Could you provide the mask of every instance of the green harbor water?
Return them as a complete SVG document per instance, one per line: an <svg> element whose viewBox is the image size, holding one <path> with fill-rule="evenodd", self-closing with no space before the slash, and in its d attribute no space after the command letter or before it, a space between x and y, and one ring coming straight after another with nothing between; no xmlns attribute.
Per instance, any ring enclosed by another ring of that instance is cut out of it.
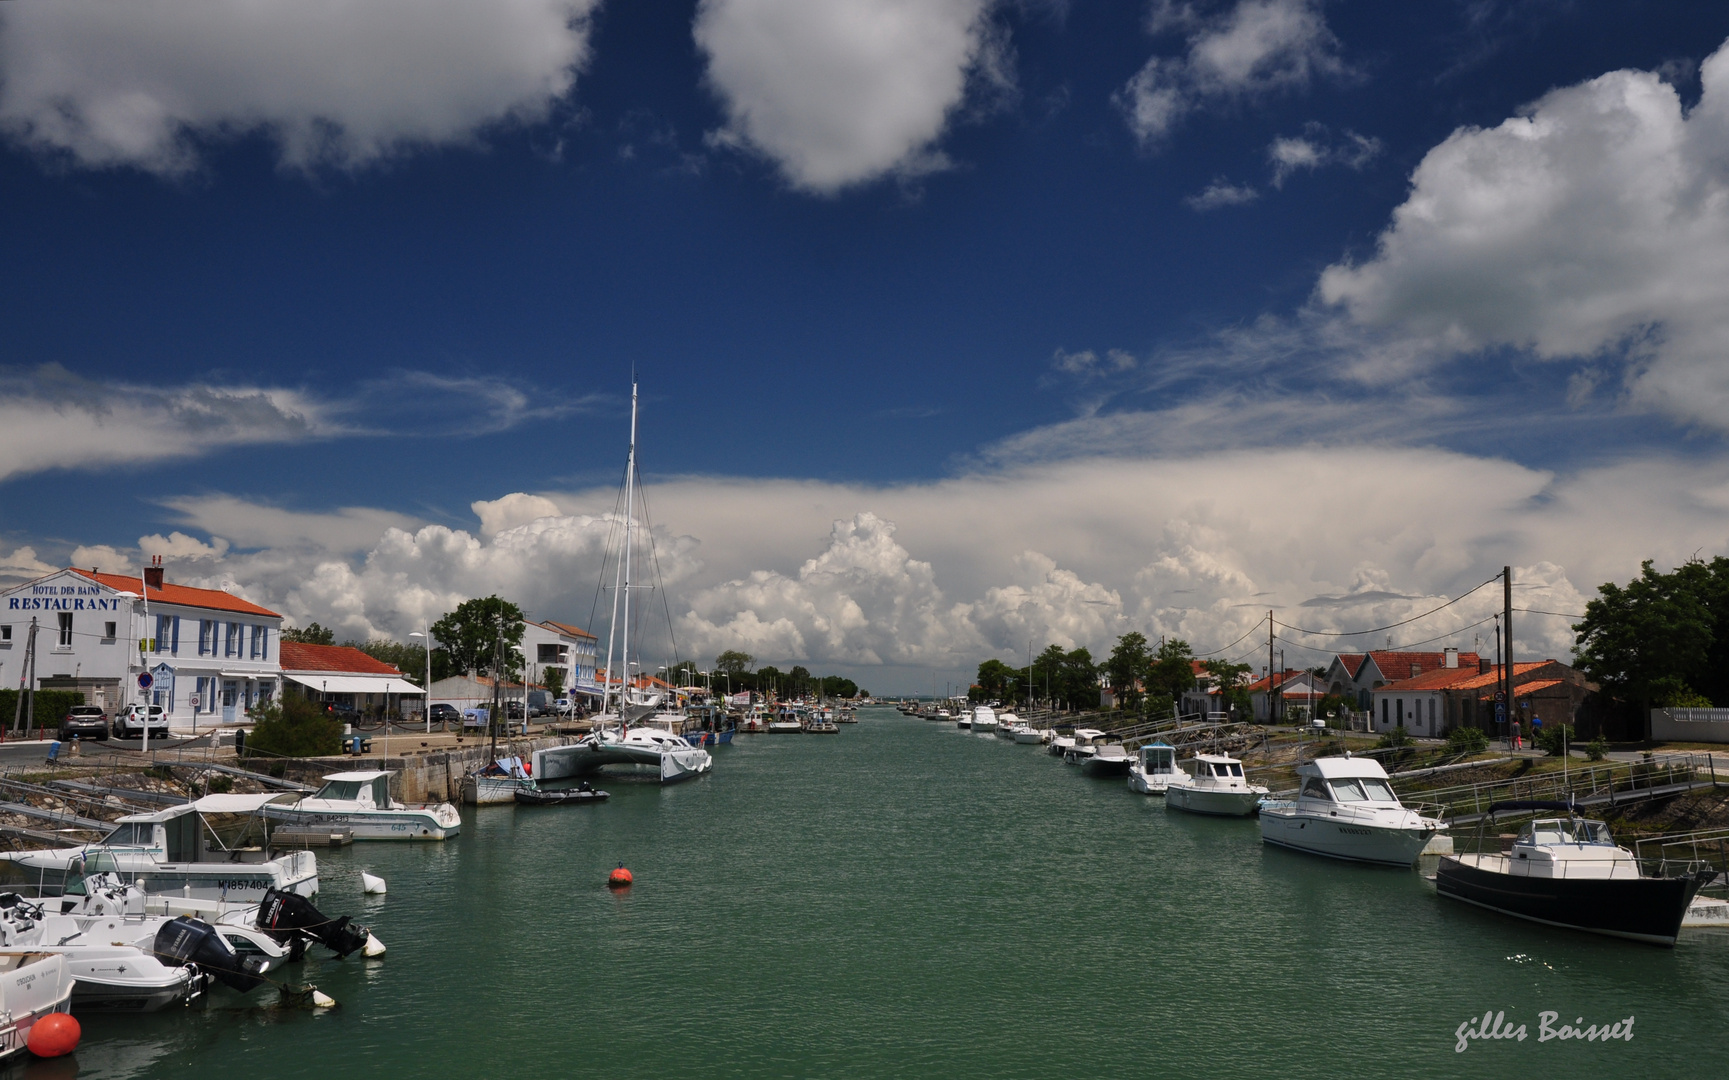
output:
<svg viewBox="0 0 1729 1080"><path fill-rule="evenodd" d="M1122 780L1089 780L1040 749L872 709L837 736L740 735L704 780L671 787L608 779L609 804L575 808L468 807L459 839L438 845L362 844L320 857L325 912L358 915L389 947L383 961L310 959L301 974L341 1002L328 1013L271 1010L221 989L199 1006L141 1017L88 1016L76 1061L24 1063L12 1076L101 1078L648 1077L1456 1076L1700 1076L1729 1066L1729 936L1693 936L1671 951L1523 924L1436 899L1414 873L1345 865L1262 847L1255 822L1191 818L1129 791ZM1595 1024L1636 1017L1632 1042L1538 1042L1538 1011ZM1478 1041L1456 1053L1456 1028L1491 1008L1529 1027L1526 1041ZM623 861L637 884L619 895L602 887L608 871ZM361 869L388 879L387 898L361 897Z"/></svg>

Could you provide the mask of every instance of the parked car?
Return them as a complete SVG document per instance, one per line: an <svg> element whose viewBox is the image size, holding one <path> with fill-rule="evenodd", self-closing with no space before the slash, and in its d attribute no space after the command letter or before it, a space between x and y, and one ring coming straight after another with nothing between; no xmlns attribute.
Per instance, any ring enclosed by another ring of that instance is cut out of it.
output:
<svg viewBox="0 0 1729 1080"><path fill-rule="evenodd" d="M332 703L326 703L325 711L327 715L340 721L345 724L352 724L361 720L361 714L356 710L350 707Z"/></svg>
<svg viewBox="0 0 1729 1080"><path fill-rule="evenodd" d="M524 720L524 707L523 702L516 700L508 700L503 703L502 714L506 720Z"/></svg>
<svg viewBox="0 0 1729 1080"><path fill-rule="evenodd" d="M430 707L429 720L435 723L447 723L460 721L461 713L453 705L446 703L435 703Z"/></svg>
<svg viewBox="0 0 1729 1080"><path fill-rule="evenodd" d="M74 705L68 712L61 722L59 736L61 741L85 738L105 740L109 737L109 723L107 715L101 707L92 705Z"/></svg>
<svg viewBox="0 0 1729 1080"><path fill-rule="evenodd" d="M569 698L560 698L553 702L552 711L553 715L560 717L569 717L574 714L575 708L573 701Z"/></svg>
<svg viewBox="0 0 1729 1080"><path fill-rule="evenodd" d="M130 704L117 711L113 721L113 735L120 738L142 738L147 724L150 735L154 737L166 736L169 731L168 719L161 705L149 705L147 714L144 705Z"/></svg>
<svg viewBox="0 0 1729 1080"><path fill-rule="evenodd" d="M527 695L528 713L529 717L537 717L549 715L551 711L552 698L548 692L543 690L530 690Z"/></svg>

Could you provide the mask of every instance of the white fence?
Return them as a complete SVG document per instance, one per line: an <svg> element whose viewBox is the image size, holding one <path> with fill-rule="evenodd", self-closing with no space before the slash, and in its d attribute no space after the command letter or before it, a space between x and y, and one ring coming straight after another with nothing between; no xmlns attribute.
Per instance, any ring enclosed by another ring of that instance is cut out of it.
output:
<svg viewBox="0 0 1729 1080"><path fill-rule="evenodd" d="M1653 740L1717 743L1729 743L1729 709L1715 708L1661 708L1650 710L1651 731Z"/></svg>

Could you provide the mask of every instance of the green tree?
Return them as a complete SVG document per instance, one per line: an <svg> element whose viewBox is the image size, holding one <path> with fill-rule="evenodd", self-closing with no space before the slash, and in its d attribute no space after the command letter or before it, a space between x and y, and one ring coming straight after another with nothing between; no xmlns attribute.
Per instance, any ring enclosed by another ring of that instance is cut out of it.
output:
<svg viewBox="0 0 1729 1080"><path fill-rule="evenodd" d="M1097 668L1088 649L1079 647L1064 654L1052 685L1054 693L1060 703L1071 709L1095 709L1099 707L1100 697Z"/></svg>
<svg viewBox="0 0 1729 1080"><path fill-rule="evenodd" d="M1239 716L1251 717L1252 705L1247 687L1252 666L1220 659L1209 659L1203 663L1209 679L1217 689L1227 711L1235 711Z"/></svg>
<svg viewBox="0 0 1729 1080"><path fill-rule="evenodd" d="M1195 689L1197 682L1193 666L1195 658L1187 641L1172 638L1163 642L1154 656L1149 659L1145 683L1149 699L1160 705L1177 701L1183 693Z"/></svg>
<svg viewBox="0 0 1729 1080"><path fill-rule="evenodd" d="M342 732L341 722L328 714L315 703L297 694L291 694L262 708L258 722L246 742L246 749L280 756L299 757L327 756L339 752Z"/></svg>
<svg viewBox="0 0 1729 1080"><path fill-rule="evenodd" d="M969 691L969 696L979 701L1000 701L1008 705L1018 699L1021 669L1011 667L1002 661L993 658L985 661L979 665L976 683Z"/></svg>
<svg viewBox="0 0 1729 1080"><path fill-rule="evenodd" d="M280 639L286 642L319 645L334 645L334 629L322 627L318 622L314 621L304 628L298 628L291 626L284 626L280 633Z"/></svg>
<svg viewBox="0 0 1729 1080"><path fill-rule="evenodd" d="M728 650L722 652L716 659L713 670L722 673L737 676L750 671L754 663L754 657L747 653L736 650Z"/></svg>
<svg viewBox="0 0 1729 1080"><path fill-rule="evenodd" d="M1656 572L1650 559L1642 563L1642 574L1624 587L1609 582L1599 586L1599 596L1587 604L1584 620L1574 625L1576 664L1611 695L1636 704L1643 718L1654 705L1697 691L1699 685L1722 686L1720 677L1708 667L1720 654L1715 628L1718 620L1710 602L1724 603L1724 578L1729 578L1729 560L1718 557L1710 566L1695 559L1669 575Z"/></svg>
<svg viewBox="0 0 1729 1080"><path fill-rule="evenodd" d="M555 699L563 696L564 686L564 670L557 666L551 666L543 669L542 678L543 685L550 696Z"/></svg>
<svg viewBox="0 0 1729 1080"><path fill-rule="evenodd" d="M1120 705L1137 705L1140 699L1139 681L1145 674L1149 658L1148 642L1145 636L1137 631L1131 631L1120 637L1104 665L1105 674L1115 697Z"/></svg>
<svg viewBox="0 0 1729 1080"><path fill-rule="evenodd" d="M418 686L424 686L427 656L422 645L401 642L385 638L377 638L365 642L345 641L343 645L355 648L377 660L393 665L403 672L406 679Z"/></svg>
<svg viewBox="0 0 1729 1080"><path fill-rule="evenodd" d="M466 601L432 625L431 630L453 673L472 671L487 676L498 674L499 666L496 644L498 634L502 629L504 641L502 672L507 679L520 673L520 663L512 647L520 644L524 631L521 609L495 595Z"/></svg>

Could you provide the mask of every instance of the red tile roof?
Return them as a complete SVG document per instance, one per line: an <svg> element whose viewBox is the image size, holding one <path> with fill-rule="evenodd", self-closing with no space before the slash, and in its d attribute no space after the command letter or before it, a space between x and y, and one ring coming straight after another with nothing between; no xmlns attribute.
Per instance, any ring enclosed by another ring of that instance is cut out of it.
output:
<svg viewBox="0 0 1729 1080"><path fill-rule="evenodd" d="M1419 691L1458 688L1469 682L1473 682L1481 678L1476 665L1451 669L1443 668L1425 672L1417 677L1393 681L1372 691L1377 694L1392 691Z"/></svg>
<svg viewBox="0 0 1729 1080"><path fill-rule="evenodd" d="M1515 684L1514 693L1516 698L1557 686L1564 685L1566 680L1558 679L1535 680L1527 683Z"/></svg>
<svg viewBox="0 0 1729 1080"><path fill-rule="evenodd" d="M1288 682L1310 674L1309 672L1299 669L1292 669L1274 674L1271 681L1277 686L1282 686ZM1250 692L1265 692L1270 681L1268 677L1263 677L1249 684L1246 688ZM1303 691L1292 690L1284 692L1288 695L1299 694Z"/></svg>
<svg viewBox="0 0 1729 1080"><path fill-rule="evenodd" d="M1366 658L1365 654L1342 654L1337 654L1337 659L1346 669L1349 675L1354 679Z"/></svg>
<svg viewBox="0 0 1729 1080"><path fill-rule="evenodd" d="M165 582L161 588L149 588L144 596L150 601L280 618L280 614L223 591L191 587ZM118 591L138 592L141 582L137 576L100 573L73 567L69 569L83 577Z"/></svg>
<svg viewBox="0 0 1729 1080"><path fill-rule="evenodd" d="M356 648L348 646L331 646L281 641L280 646L280 666L282 670L296 672L316 671L353 674L403 676L397 667L376 659Z"/></svg>
<svg viewBox="0 0 1729 1080"><path fill-rule="evenodd" d="M1423 672L1444 668L1445 654L1440 652L1395 651L1372 650L1367 655L1372 658L1382 675L1390 681L1410 679L1413 665ZM1460 652L1458 659L1459 669L1478 668L1480 657L1474 652Z"/></svg>
<svg viewBox="0 0 1729 1080"><path fill-rule="evenodd" d="M598 640L595 635L579 627L550 620L543 620L540 625L550 628L562 634Z"/></svg>

